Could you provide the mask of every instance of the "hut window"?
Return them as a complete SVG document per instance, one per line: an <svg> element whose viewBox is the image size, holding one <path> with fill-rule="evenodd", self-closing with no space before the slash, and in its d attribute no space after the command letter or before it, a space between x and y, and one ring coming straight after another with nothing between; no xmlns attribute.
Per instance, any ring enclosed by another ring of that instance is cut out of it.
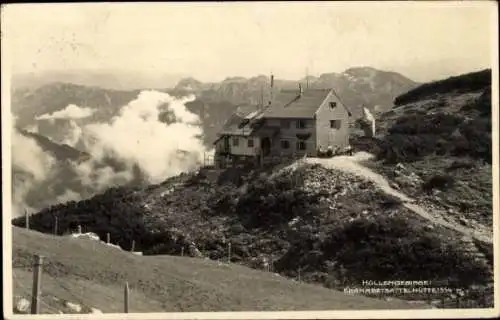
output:
<svg viewBox="0 0 500 320"><path fill-rule="evenodd" d="M333 109L337 106L337 103L335 102L330 102L330 108Z"/></svg>
<svg viewBox="0 0 500 320"><path fill-rule="evenodd" d="M300 150L305 150L306 148L306 143L303 141L298 141L297 144L297 149Z"/></svg>
<svg viewBox="0 0 500 320"><path fill-rule="evenodd" d="M336 129L340 129L341 127L341 120L330 120L330 128Z"/></svg>
<svg viewBox="0 0 500 320"><path fill-rule="evenodd" d="M254 146L254 140L252 139L248 139L248 144L247 144L249 148L255 147Z"/></svg>

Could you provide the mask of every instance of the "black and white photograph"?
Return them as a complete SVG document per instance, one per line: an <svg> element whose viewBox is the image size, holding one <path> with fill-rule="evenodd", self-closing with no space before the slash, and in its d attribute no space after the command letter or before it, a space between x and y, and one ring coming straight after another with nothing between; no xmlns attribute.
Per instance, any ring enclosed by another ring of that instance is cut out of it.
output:
<svg viewBox="0 0 500 320"><path fill-rule="evenodd" d="M1 5L3 302L5 319L84 317L103 319L281 319L499 317L498 277L499 211L498 3L494 1L379 1L229 2L22 3Z"/></svg>

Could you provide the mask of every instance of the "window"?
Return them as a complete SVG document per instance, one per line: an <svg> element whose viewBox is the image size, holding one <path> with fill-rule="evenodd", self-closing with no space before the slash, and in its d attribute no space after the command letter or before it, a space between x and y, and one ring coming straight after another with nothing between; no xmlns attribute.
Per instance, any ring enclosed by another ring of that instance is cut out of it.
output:
<svg viewBox="0 0 500 320"><path fill-rule="evenodd" d="M333 109L337 106L337 102L330 102L330 108Z"/></svg>
<svg viewBox="0 0 500 320"><path fill-rule="evenodd" d="M254 140L252 139L248 139L248 143L247 144L249 148L253 148L254 146Z"/></svg>
<svg viewBox="0 0 500 320"><path fill-rule="evenodd" d="M305 128L305 120L297 120L297 128Z"/></svg>
<svg viewBox="0 0 500 320"><path fill-rule="evenodd" d="M290 145L289 141L285 140L282 140L281 143L281 148L284 149L289 149Z"/></svg>
<svg viewBox="0 0 500 320"><path fill-rule="evenodd" d="M303 141L298 141L297 144L297 149L300 150L306 150L306 143Z"/></svg>
<svg viewBox="0 0 500 320"><path fill-rule="evenodd" d="M336 129L340 129L341 127L341 120L330 120L330 128Z"/></svg>
<svg viewBox="0 0 500 320"><path fill-rule="evenodd" d="M290 121L288 120L281 120L280 123L281 121L280 125L282 128L286 128L286 129L290 128Z"/></svg>
<svg viewBox="0 0 500 320"><path fill-rule="evenodd" d="M238 146L239 145L239 141L238 137L233 137L233 146Z"/></svg>

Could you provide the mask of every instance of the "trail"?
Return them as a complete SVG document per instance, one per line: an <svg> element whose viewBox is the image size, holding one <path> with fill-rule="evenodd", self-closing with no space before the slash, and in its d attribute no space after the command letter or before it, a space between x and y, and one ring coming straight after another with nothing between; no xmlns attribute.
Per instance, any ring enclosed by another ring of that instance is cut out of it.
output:
<svg viewBox="0 0 500 320"><path fill-rule="evenodd" d="M305 163L315 164L319 164L326 168L340 170L351 173L360 177L368 179L375 183L378 187L386 193L400 199L405 207L424 218L433 223L456 231L468 237L474 238L480 241L488 243L492 243L493 235L489 232L483 230L468 228L457 223L453 223L442 218L448 213L438 211L430 212L414 202L416 201L403 193L391 187L389 183L384 177L361 164L360 161L368 160L372 157L369 153L360 152L352 156L339 156L327 159L321 158L307 158Z"/></svg>

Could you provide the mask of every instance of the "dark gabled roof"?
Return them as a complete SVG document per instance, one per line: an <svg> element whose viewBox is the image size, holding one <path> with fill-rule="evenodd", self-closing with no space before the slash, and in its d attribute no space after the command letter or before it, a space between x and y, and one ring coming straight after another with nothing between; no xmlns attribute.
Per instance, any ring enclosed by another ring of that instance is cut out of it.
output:
<svg viewBox="0 0 500 320"><path fill-rule="evenodd" d="M219 137L215 140L214 144L215 143L220 140L221 137L225 135L242 136L249 136L253 134L257 130L259 130L262 124L261 117L262 119L262 114L261 110L255 110L246 114L241 114L235 113L231 115L224 125L222 129L219 133Z"/></svg>
<svg viewBox="0 0 500 320"><path fill-rule="evenodd" d="M223 128L220 133L222 135L241 135L245 136L250 134L253 130L253 129L250 125L250 121L245 121L245 117L240 116L242 115L233 114L225 123Z"/></svg>
<svg viewBox="0 0 500 320"><path fill-rule="evenodd" d="M313 90L305 90L299 98L299 90L284 90L277 94L277 95L273 100L270 106L265 110L264 115L265 118L313 118L315 113L326 98L331 90L325 89L315 89Z"/></svg>

